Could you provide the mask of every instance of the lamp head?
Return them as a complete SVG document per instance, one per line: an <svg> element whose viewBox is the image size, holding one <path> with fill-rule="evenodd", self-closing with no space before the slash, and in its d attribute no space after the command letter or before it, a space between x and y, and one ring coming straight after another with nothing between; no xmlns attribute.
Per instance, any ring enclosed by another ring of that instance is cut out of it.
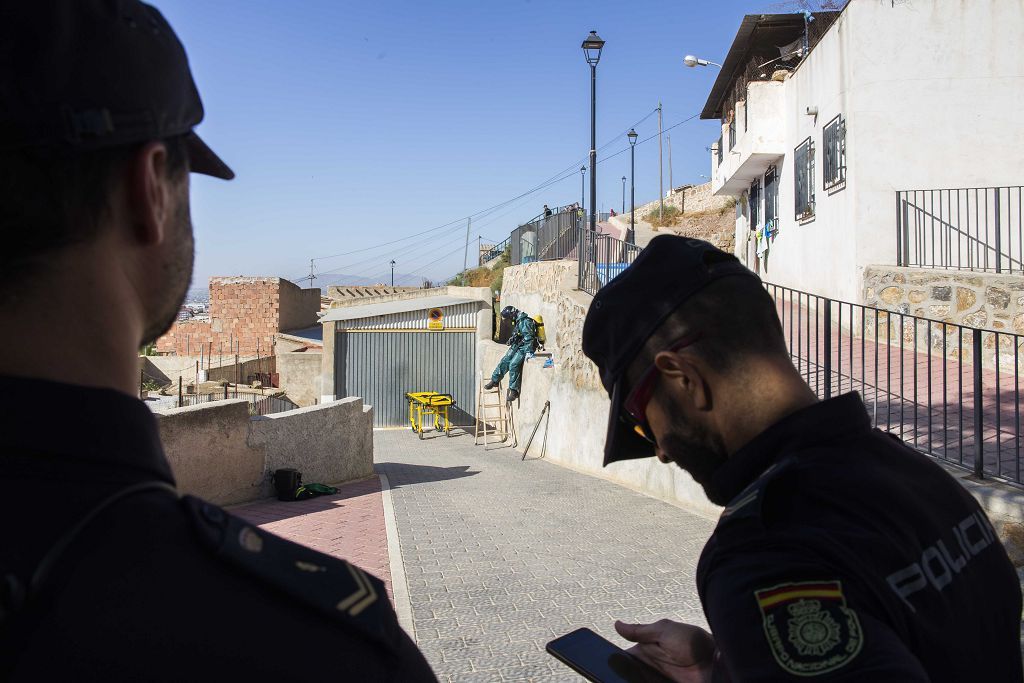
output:
<svg viewBox="0 0 1024 683"><path fill-rule="evenodd" d="M584 51L587 63L592 66L596 66L600 59L601 54L605 41L600 38L595 31L591 31L587 37L583 42L581 47Z"/></svg>
<svg viewBox="0 0 1024 683"><path fill-rule="evenodd" d="M635 145L638 137L638 135L634 129L631 129L627 134L629 141L630 145Z"/></svg>

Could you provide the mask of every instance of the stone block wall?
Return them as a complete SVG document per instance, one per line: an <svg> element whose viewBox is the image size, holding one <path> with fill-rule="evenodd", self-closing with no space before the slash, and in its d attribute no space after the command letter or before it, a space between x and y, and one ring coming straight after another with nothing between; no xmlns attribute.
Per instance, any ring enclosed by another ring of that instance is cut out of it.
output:
<svg viewBox="0 0 1024 683"><path fill-rule="evenodd" d="M689 186L680 191L674 192L665 198L665 207L673 206L684 213L700 213L733 208L734 204L731 197L714 195L711 191L711 182L700 185ZM653 210L659 209L659 199L636 207L637 217L641 217Z"/></svg>
<svg viewBox="0 0 1024 683"><path fill-rule="evenodd" d="M928 324L916 323L911 319L882 314L877 325L889 325L889 337L899 340L902 334L903 344L914 344L916 324L918 345L922 350L941 351L944 345L952 357L970 358L972 339L965 331L963 348L957 348L960 326L990 331L982 334L985 366L993 362L997 333L999 333L1000 365L1013 364L1014 351L1024 340L1012 335L1024 335L1024 276L965 271L869 266L864 271L863 292L866 305L909 316L929 319L948 325L932 324L930 339L927 333ZM864 333L874 337L874 316L868 316ZM880 334L883 338L886 333L883 329Z"/></svg>
<svg viewBox="0 0 1024 683"><path fill-rule="evenodd" d="M243 356L267 356L273 354L274 337L278 332L315 325L320 307L320 289L302 289L290 282L276 277L238 277L212 277L209 282L210 300L210 322L189 321L179 322L163 337L157 341L156 352L177 355L198 355L200 348L215 355L237 353Z"/></svg>

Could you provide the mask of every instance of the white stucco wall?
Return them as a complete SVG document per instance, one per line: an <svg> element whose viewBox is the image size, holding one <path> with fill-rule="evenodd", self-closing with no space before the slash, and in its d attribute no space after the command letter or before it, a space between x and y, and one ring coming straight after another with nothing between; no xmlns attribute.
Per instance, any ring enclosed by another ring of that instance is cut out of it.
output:
<svg viewBox="0 0 1024 683"><path fill-rule="evenodd" d="M870 265L896 263L896 192L900 190L975 187L1024 184L1024 127L1019 124L1024 105L1024 3L1013 0L919 0L894 5L876 0L853 0L838 21L784 84L785 100L778 126L785 128L785 159L779 163L780 233L772 244L763 278L776 283L852 301L860 301L863 269ZM799 225L794 216L793 150L809 135L815 143L815 219ZM823 187L823 127L840 112L846 118L847 182L845 188L830 195ZM737 224L737 237L744 237L745 218ZM749 118L752 130L758 125L752 105ZM808 106L818 108L817 118L805 114ZM745 239L737 239L737 251L743 256Z"/></svg>

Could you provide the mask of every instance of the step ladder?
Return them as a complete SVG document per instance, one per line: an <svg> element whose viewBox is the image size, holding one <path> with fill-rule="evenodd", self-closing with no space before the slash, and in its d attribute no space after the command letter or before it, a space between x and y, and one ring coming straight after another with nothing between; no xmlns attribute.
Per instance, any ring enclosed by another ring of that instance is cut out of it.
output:
<svg viewBox="0 0 1024 683"><path fill-rule="evenodd" d="M489 444L499 443L504 444L511 440L511 447L515 448L518 444L514 422L513 409L511 404L506 403L501 382L493 389L488 390L483 387L490 378L479 373L478 378L477 418L474 445L480 445L481 439L486 450Z"/></svg>

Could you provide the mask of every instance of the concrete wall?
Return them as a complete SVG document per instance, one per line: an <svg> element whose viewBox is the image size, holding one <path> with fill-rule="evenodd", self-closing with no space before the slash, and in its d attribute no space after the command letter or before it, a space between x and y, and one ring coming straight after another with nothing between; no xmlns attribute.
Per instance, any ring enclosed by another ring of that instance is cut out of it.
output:
<svg viewBox="0 0 1024 683"><path fill-rule="evenodd" d="M276 356L280 385L286 392L289 398L303 407L315 404L321 397L322 350L307 350L303 351L280 354Z"/></svg>
<svg viewBox="0 0 1024 683"><path fill-rule="evenodd" d="M1018 150L1024 147L1024 129L1018 123L1024 96L1024 3L995 0L917 0L909 4L853 0L832 28L784 83L784 103L777 117L759 120L752 109L747 118L751 126L766 126L785 131L785 157L778 163L780 231L760 272L770 282L860 303L863 271L867 266L896 264L896 190L1014 185L1023 182ZM823 127L839 113L846 118L847 181L844 188L830 192L823 189ZM815 144L814 186L816 209L814 218L800 223L794 215L793 149L809 136ZM737 252L746 258L745 221L737 226ZM818 107L818 116L807 116L807 107ZM751 89L771 87L775 84L751 84Z"/></svg>
<svg viewBox="0 0 1024 683"><path fill-rule="evenodd" d="M310 327L316 324L318 320L318 314L321 308L321 296L319 288L301 289L292 282L280 279L279 283L277 331L297 330Z"/></svg>
<svg viewBox="0 0 1024 683"><path fill-rule="evenodd" d="M196 364L201 361L199 356L140 356L141 368L145 375L162 384L177 385L179 376L185 385L194 384L196 379ZM257 359L241 359L236 370L233 356L221 359L214 355L212 366L208 370L207 381L223 381L235 384L237 376L243 384L248 383L250 377L260 373L276 373L276 364L274 356ZM202 358L202 368L207 368L206 358ZM222 359L224 364L218 364Z"/></svg>
<svg viewBox="0 0 1024 683"><path fill-rule="evenodd" d="M702 490L687 473L675 466L664 465L654 458L616 463L606 468L602 467L609 401L594 366L581 350L582 326L592 297L574 289L577 275L575 262L545 262L507 268L505 272L502 291L502 305L512 305L533 315L543 314L548 341L547 346L554 360L555 368L545 369L541 358L526 363L520 409L515 414L522 449L542 410L545 400L551 400L551 408L546 459L553 462L615 482L706 515L715 515L719 509L707 500ZM483 339L478 346L479 371L488 376L506 350L505 346ZM530 450L531 456L539 455L544 433L543 423Z"/></svg>
<svg viewBox="0 0 1024 683"><path fill-rule="evenodd" d="M372 408L362 406L362 400L354 397L332 403L265 416L250 417L246 400L226 400L198 406L155 411L162 443L180 490L223 505L238 503L274 495L269 476L275 468L292 467L302 472L303 481L332 484L372 475Z"/></svg>

